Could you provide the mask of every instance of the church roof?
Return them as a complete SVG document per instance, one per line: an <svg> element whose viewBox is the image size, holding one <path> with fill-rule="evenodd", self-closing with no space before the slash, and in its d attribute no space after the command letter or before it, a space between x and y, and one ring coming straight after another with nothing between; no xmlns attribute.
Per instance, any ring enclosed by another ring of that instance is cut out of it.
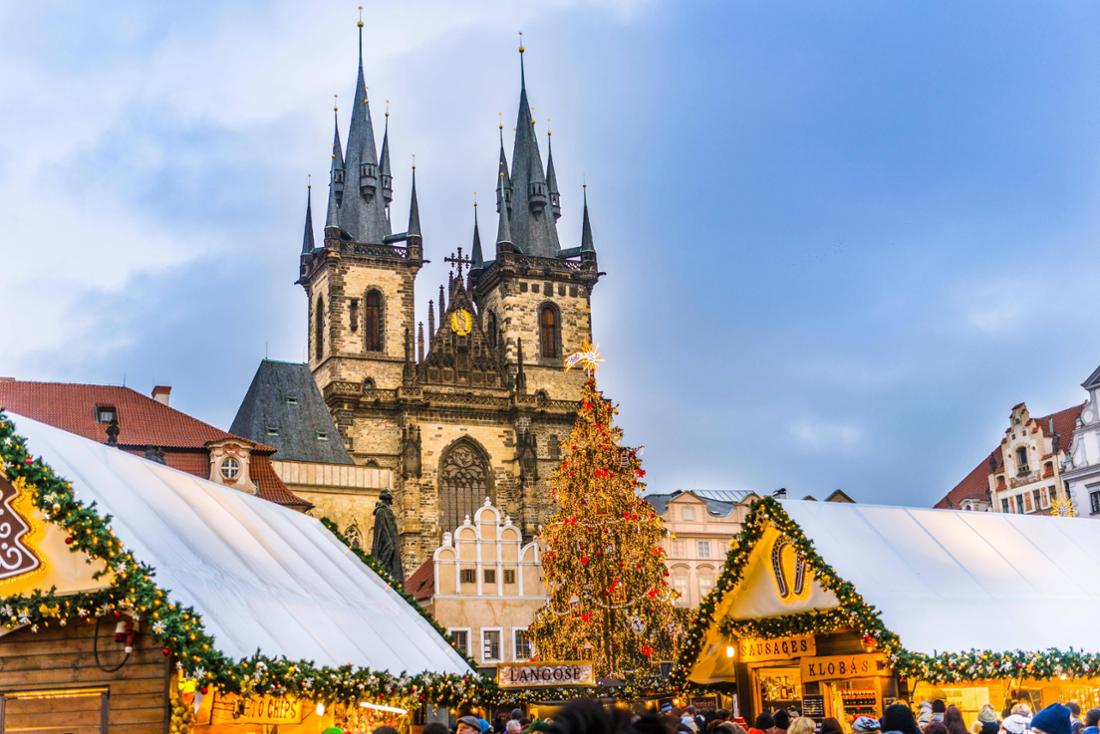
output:
<svg viewBox="0 0 1100 734"><path fill-rule="evenodd" d="M278 449L274 459L329 464L353 464L352 460L334 423L307 365L264 359L260 364L231 426L233 432L250 438L261 437Z"/></svg>

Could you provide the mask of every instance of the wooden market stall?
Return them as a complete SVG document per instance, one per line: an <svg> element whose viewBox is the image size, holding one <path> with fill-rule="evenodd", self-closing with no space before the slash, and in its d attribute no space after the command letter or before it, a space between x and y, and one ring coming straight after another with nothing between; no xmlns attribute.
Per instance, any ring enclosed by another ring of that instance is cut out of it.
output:
<svg viewBox="0 0 1100 734"><path fill-rule="evenodd" d="M0 731L44 734L147 733L242 734L276 729L281 734L314 734L333 726L352 731L385 722L409 729L409 711L428 702L450 705L478 696L483 683L418 607L372 570L315 518L19 416L0 413Z"/></svg>
<svg viewBox="0 0 1100 734"><path fill-rule="evenodd" d="M835 716L846 728L857 714L881 715L884 706L897 700L912 703L939 698L960 707L969 725L986 702L1000 712L1009 704L1026 699L1036 710L1054 701L1078 701L1084 710L1100 704L1100 628L1095 621L1100 602L1100 533L1092 520L786 500L764 499L755 504L711 594L705 599L686 642L675 675L678 681L697 687L736 683L741 712L750 717L764 710L795 708L817 718Z"/></svg>

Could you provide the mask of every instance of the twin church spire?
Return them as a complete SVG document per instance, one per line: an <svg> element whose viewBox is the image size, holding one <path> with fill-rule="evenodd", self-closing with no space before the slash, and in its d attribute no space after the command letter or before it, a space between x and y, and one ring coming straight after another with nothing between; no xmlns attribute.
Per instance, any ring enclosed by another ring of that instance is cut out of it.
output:
<svg viewBox="0 0 1100 734"><path fill-rule="evenodd" d="M419 212L416 198L414 165L408 229L404 235L393 235L389 210L393 197L393 182L388 135L388 102L380 156L377 150L363 63L363 23L361 19L358 23L358 66L346 147L341 142L338 105L334 104L334 127L325 228L337 227L348 240L368 244L380 244L420 234ZM559 241L557 222L561 215L561 205L549 134L547 138L547 163L544 169L535 130L535 121L528 98L524 61L525 47L519 46L521 79L520 99L510 166L505 150L501 123L499 159L495 184L498 215L496 253L511 252L549 258L573 257L583 250L593 251L586 199L582 232L582 246L563 250ZM475 207L473 271L487 268L477 228Z"/></svg>

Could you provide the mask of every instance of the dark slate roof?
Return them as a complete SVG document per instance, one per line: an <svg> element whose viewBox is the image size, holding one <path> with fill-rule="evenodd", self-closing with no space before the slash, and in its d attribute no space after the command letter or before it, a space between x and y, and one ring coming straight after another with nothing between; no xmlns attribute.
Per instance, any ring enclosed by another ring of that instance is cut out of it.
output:
<svg viewBox="0 0 1100 734"><path fill-rule="evenodd" d="M261 363L233 421L232 432L276 447L275 460L303 461L332 464L353 464L352 458L345 447L307 365L269 360L264 359ZM318 439L318 433L326 434L327 440ZM278 431L274 436L268 429Z"/></svg>
<svg viewBox="0 0 1100 734"><path fill-rule="evenodd" d="M651 493L643 494L643 499L650 503L658 514L663 515L669 503L678 496L689 493L706 503L709 514L716 517L723 517L729 514L737 504L755 493L745 490L678 490L669 494Z"/></svg>

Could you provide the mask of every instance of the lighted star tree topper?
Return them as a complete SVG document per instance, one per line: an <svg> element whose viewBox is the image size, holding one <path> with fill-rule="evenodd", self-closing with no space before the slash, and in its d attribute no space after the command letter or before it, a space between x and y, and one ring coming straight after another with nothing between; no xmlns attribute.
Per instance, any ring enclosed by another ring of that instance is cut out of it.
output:
<svg viewBox="0 0 1100 734"><path fill-rule="evenodd" d="M574 427L564 449L564 458L552 477L554 515L540 533L545 549L542 562L549 600L530 627L536 658L543 661L592 660L598 678L630 678L649 673L653 663L673 657L673 640L679 635L679 622L671 601L676 596L669 586L661 542L666 533L662 520L639 494L645 474L636 450L621 446L622 430L612 423L617 410L597 389L595 374L602 360L596 347L586 342L581 351L565 359L566 369L581 368L587 373Z"/></svg>

